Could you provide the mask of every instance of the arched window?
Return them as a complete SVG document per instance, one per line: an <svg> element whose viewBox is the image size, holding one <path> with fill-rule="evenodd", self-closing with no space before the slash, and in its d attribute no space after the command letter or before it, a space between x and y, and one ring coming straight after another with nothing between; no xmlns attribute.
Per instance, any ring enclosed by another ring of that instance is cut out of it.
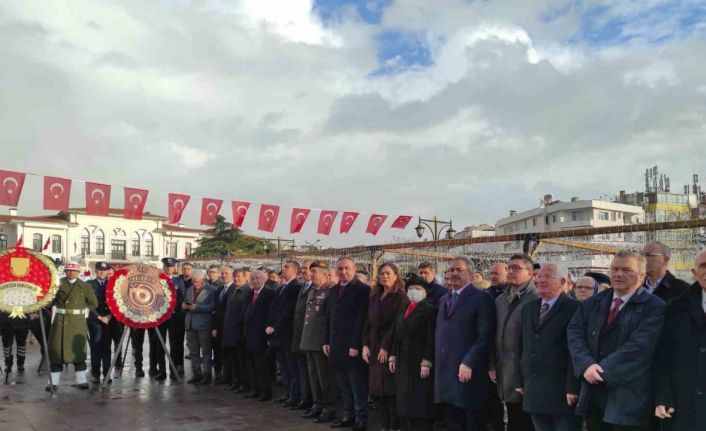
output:
<svg viewBox="0 0 706 431"><path fill-rule="evenodd" d="M134 256L140 256L140 236L137 232L133 232L132 236L131 237L131 255Z"/></svg>
<svg viewBox="0 0 706 431"><path fill-rule="evenodd" d="M81 233L81 253L82 255L86 255L90 254L90 234L88 230L84 228Z"/></svg>
<svg viewBox="0 0 706 431"><path fill-rule="evenodd" d="M143 235L145 247L145 255L148 256L153 256L154 254L154 248L153 237L149 232L145 232L145 234Z"/></svg>
<svg viewBox="0 0 706 431"><path fill-rule="evenodd" d="M4 234L0 234L0 250L7 249L8 247L8 243L7 236Z"/></svg>
<svg viewBox="0 0 706 431"><path fill-rule="evenodd" d="M104 255L105 253L105 238L104 233L102 230L98 229L95 232L96 255Z"/></svg>
<svg viewBox="0 0 706 431"><path fill-rule="evenodd" d="M52 247L52 253L61 253L62 251L62 238L60 235L56 234L52 235L51 239Z"/></svg>
<svg viewBox="0 0 706 431"><path fill-rule="evenodd" d="M43 247L43 235L38 233L34 233L36 234L33 234L33 250L41 252Z"/></svg>

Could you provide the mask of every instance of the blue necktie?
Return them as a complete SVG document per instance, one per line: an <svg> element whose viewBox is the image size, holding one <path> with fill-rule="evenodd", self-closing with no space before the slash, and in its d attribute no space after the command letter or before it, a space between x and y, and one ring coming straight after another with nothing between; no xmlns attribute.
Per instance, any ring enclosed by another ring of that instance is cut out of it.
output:
<svg viewBox="0 0 706 431"><path fill-rule="evenodd" d="M219 303L222 303L224 298L225 297L230 286L225 286L222 291L219 299Z"/></svg>
<svg viewBox="0 0 706 431"><path fill-rule="evenodd" d="M451 300L451 309L454 306L459 294L458 293L457 291L453 291L452 293Z"/></svg>

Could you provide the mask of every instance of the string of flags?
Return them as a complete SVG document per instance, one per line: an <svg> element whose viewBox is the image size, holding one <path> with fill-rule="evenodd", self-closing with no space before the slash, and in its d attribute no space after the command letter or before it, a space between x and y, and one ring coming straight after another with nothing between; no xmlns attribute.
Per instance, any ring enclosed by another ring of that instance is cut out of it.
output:
<svg viewBox="0 0 706 431"><path fill-rule="evenodd" d="M43 206L44 210L68 211L73 180L43 175ZM90 215L109 216L112 185L90 182L85 182L85 201L86 213ZM27 173L0 170L0 205L9 206L18 206ZM126 219L141 220L149 194L149 190L123 187L124 201L123 212ZM184 194L168 193L167 206L168 223L175 224L180 222L183 212L190 202L191 196ZM260 204L258 219L258 229L270 233L274 231L280 216L280 205ZM202 197L201 202L200 225L213 226L222 209L224 201L220 199ZM321 235L330 235L339 214L337 210L320 210L317 226L317 233ZM290 217L290 234L300 233L313 210L304 208L293 208ZM241 228L253 203L231 200L231 207L234 227ZM354 211L342 211L339 226L339 234L348 234L361 213ZM372 214L368 220L365 232L376 236L389 216L382 214ZM404 229L413 217L408 215L399 215L389 227L397 229Z"/></svg>

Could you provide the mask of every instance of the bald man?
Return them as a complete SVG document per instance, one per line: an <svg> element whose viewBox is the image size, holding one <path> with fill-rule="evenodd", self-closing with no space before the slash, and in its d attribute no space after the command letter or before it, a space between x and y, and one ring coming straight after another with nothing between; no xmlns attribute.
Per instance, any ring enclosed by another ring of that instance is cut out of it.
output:
<svg viewBox="0 0 706 431"><path fill-rule="evenodd" d="M696 256L692 270L696 282L690 286L684 294L670 302L667 308L663 333L656 357L656 364L654 368L655 416L658 420L664 422L664 429L687 430L706 430L706 396L703 391L706 386L706 333L706 250L702 250Z"/></svg>

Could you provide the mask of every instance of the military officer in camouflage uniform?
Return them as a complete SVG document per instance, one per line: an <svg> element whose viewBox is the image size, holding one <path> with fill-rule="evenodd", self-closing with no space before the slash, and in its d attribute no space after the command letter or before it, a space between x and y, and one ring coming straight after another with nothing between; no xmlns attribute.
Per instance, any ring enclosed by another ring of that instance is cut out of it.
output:
<svg viewBox="0 0 706 431"><path fill-rule="evenodd" d="M70 262L65 265L64 271L67 276L61 279L52 307L52 322L48 342L48 349L51 373L51 385L57 389L64 364L74 364L77 387L81 389L88 389L86 370L86 349L87 317L90 310L94 310L98 305L98 301L91 286L78 278L80 268L77 262ZM46 391L52 391L51 387L47 386Z"/></svg>

